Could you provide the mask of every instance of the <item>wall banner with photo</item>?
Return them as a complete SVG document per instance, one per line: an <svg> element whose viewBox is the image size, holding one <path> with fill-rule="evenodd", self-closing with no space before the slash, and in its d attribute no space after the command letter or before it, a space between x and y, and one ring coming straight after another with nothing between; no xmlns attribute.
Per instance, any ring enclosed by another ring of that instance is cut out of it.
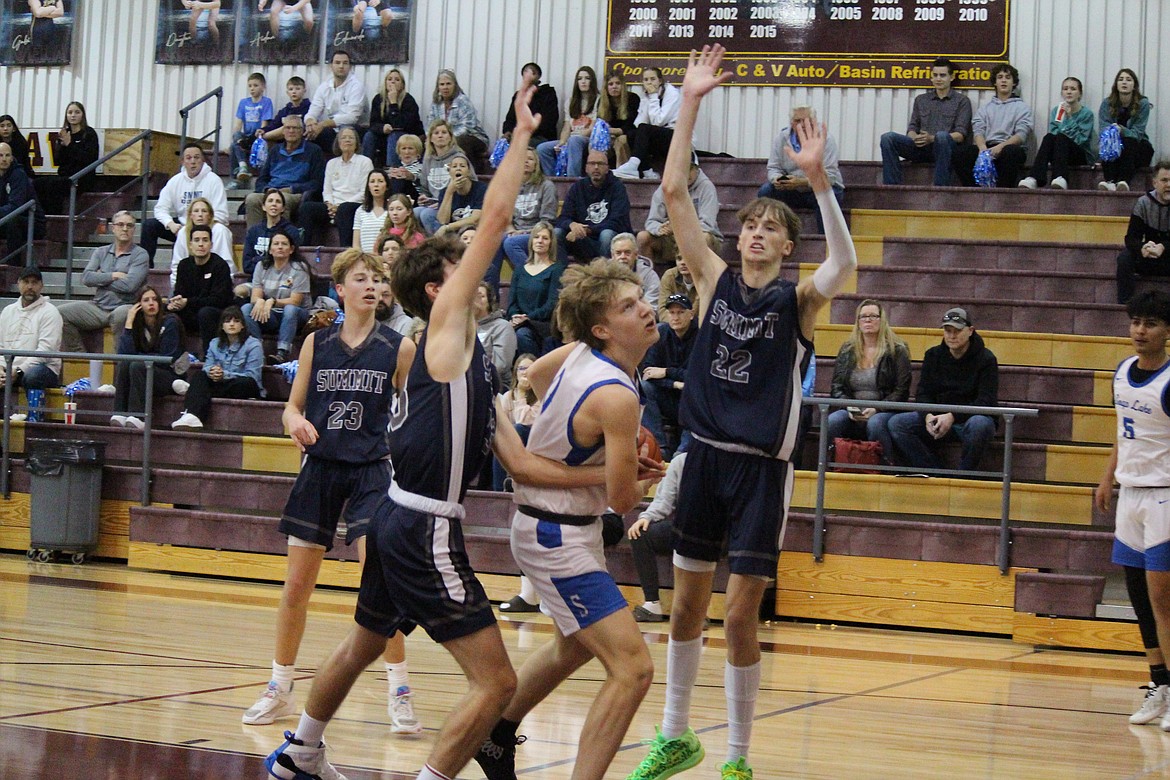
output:
<svg viewBox="0 0 1170 780"><path fill-rule="evenodd" d="M71 61L73 34L75 25L77 0L1 0L0 5L0 65L30 66L69 65Z"/></svg>
<svg viewBox="0 0 1170 780"><path fill-rule="evenodd" d="M286 64L315 64L321 61L320 9L324 0L241 0L238 36L238 61L244 63L281 65Z"/></svg>
<svg viewBox="0 0 1170 780"><path fill-rule="evenodd" d="M158 23L156 38L156 64L230 64L234 58L236 20L235 15L235 0L159 0Z"/></svg>
<svg viewBox="0 0 1170 780"><path fill-rule="evenodd" d="M412 0L329 0L326 60L331 60L335 49L342 49L349 53L354 64L401 64L409 62L409 52L412 11Z"/></svg>

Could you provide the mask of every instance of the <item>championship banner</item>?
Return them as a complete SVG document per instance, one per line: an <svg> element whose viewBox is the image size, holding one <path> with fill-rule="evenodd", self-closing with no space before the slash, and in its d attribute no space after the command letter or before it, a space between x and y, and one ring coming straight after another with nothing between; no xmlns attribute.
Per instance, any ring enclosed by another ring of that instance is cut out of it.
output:
<svg viewBox="0 0 1170 780"><path fill-rule="evenodd" d="M156 63L169 65L202 64L230 64L234 58L235 34L235 0L159 0L158 21L156 36Z"/></svg>
<svg viewBox="0 0 1170 780"><path fill-rule="evenodd" d="M710 43L720 43L727 49L722 68L734 74L728 84L748 86L882 87L923 89L929 85L930 62L939 56L951 58L960 70L957 86L989 89L990 66L1007 58L1010 0L610 0L606 70L636 81L645 66L660 67L666 81L681 82L689 52Z"/></svg>
<svg viewBox="0 0 1170 780"><path fill-rule="evenodd" d="M243 63L266 64L318 64L321 60L321 36L319 12L323 0L241 0L240 25L238 35L238 61Z"/></svg>
<svg viewBox="0 0 1170 780"><path fill-rule="evenodd" d="M409 52L412 11L410 0L329 0L327 43L325 61L331 61L335 49L342 49L349 53L353 64L401 64L409 62Z"/></svg>
<svg viewBox="0 0 1170 780"><path fill-rule="evenodd" d="M70 65L77 0L4 0L0 5L0 38L3 42L3 49L0 53L0 64L22 66Z"/></svg>

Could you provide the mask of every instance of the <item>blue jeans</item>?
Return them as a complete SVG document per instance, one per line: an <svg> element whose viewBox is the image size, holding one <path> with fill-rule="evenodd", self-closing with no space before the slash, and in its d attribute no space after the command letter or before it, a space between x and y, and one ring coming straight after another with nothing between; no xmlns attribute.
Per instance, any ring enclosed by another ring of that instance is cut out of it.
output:
<svg viewBox="0 0 1170 780"><path fill-rule="evenodd" d="M772 182L767 182L759 188L757 195L777 200L794 209L801 208L814 210L819 234L824 235L824 227L823 218L815 194L810 190L777 190ZM839 206L843 208L844 188L839 186L832 186L834 196Z"/></svg>
<svg viewBox="0 0 1170 780"><path fill-rule="evenodd" d="M996 424L992 417L974 414L963 423L956 422L943 438L937 441L925 429L925 416L917 412L906 412L893 415L888 424L890 436L907 465L925 469L944 468L934 449L937 443L958 440L962 443L959 469L967 471L977 470L985 448L995 434Z"/></svg>
<svg viewBox="0 0 1170 780"><path fill-rule="evenodd" d="M493 480L492 489L496 491L504 491L504 482L508 474L502 465L493 455L492 459L493 475ZM531 426L516 423L514 427L523 442L526 446L531 430Z"/></svg>
<svg viewBox="0 0 1170 780"><path fill-rule="evenodd" d="M645 405L643 410L642 423L650 432L662 448L666 449L666 439L664 429L664 421L676 426L678 422L679 403L681 399L681 391L668 387L669 380L643 380L640 384Z"/></svg>
<svg viewBox="0 0 1170 780"><path fill-rule="evenodd" d="M507 260L514 272L516 267L521 267L526 264L530 233L524 233L504 238L500 248L493 259L492 264L485 274L484 280L494 287L498 295L503 262Z"/></svg>
<svg viewBox="0 0 1170 780"><path fill-rule="evenodd" d="M616 233L612 230L603 230L596 238L589 236L570 242L565 239L566 231L555 227L554 231L559 251L559 259L564 260L571 256L582 262L587 263L597 257L610 258L610 244Z"/></svg>
<svg viewBox="0 0 1170 780"><path fill-rule="evenodd" d="M951 161L953 152L957 144L948 132L936 132L934 144L918 147L908 135L891 132L882 135L880 142L883 166L883 184L894 185L903 184L903 174L899 157L912 162L935 162L934 186L949 186L952 175Z"/></svg>
<svg viewBox="0 0 1170 780"><path fill-rule="evenodd" d="M401 161L396 150L397 141L404 135L404 131L393 131L389 135L383 136L380 132L370 129L364 135L361 146L361 153L372 160L376 160L380 145L384 138L385 142L385 167L400 167Z"/></svg>
<svg viewBox="0 0 1170 780"><path fill-rule="evenodd" d="M277 350L288 352L291 349L300 325L308 320L308 310L300 307L289 305L284 306L282 310L273 310L265 323L259 323L252 319L251 314L253 306L250 302L242 307L245 325L249 334L259 339L263 333L277 332Z"/></svg>
<svg viewBox="0 0 1170 780"><path fill-rule="evenodd" d="M547 351L546 342L552 339L546 339L535 327L525 324L516 328L517 346L517 355L528 353L539 357Z"/></svg>
<svg viewBox="0 0 1170 780"><path fill-rule="evenodd" d="M437 207L418 206L414 208L414 216L422 226L427 235L434 235L440 226Z"/></svg>
<svg viewBox="0 0 1170 780"><path fill-rule="evenodd" d="M248 159L250 155L251 145L255 137L246 135L242 130L233 134L232 141L230 147L230 165L232 176L241 166L248 170ZM247 149L243 148L240 143L248 138L248 145Z"/></svg>
<svg viewBox="0 0 1170 780"><path fill-rule="evenodd" d="M43 363L35 363L26 366L22 371L17 386L22 386L27 390L43 390L60 386L60 377Z"/></svg>
<svg viewBox="0 0 1170 780"><path fill-rule="evenodd" d="M588 139L581 136L571 135L567 142L568 156L568 167L567 176L574 177L583 177L584 160L588 150ZM554 176L555 174L558 141L547 141L537 146L537 153L543 171L546 176Z"/></svg>
<svg viewBox="0 0 1170 780"><path fill-rule="evenodd" d="M893 463L895 452L888 425L894 413L886 412L877 412L865 422L854 421L849 415L847 409L836 409L830 413L827 423L829 445L832 446L834 438L860 439L879 442L883 450L883 456L887 462ZM858 407L865 408L864 401L858 403Z"/></svg>

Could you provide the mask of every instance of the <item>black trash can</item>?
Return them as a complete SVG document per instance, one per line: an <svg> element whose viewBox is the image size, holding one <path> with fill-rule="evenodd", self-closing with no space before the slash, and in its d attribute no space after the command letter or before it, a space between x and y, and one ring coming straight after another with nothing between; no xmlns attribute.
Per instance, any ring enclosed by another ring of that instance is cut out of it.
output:
<svg viewBox="0 0 1170 780"><path fill-rule="evenodd" d="M51 561L56 553L71 553L73 563L79 564L98 546L102 469L105 462L105 442L89 440L31 439L27 441L26 467L30 473L31 491L29 557L42 562Z"/></svg>

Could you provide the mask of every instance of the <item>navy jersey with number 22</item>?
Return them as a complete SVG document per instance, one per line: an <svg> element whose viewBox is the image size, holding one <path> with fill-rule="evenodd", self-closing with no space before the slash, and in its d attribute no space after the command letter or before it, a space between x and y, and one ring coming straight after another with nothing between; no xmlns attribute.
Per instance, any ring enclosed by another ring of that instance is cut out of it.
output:
<svg viewBox="0 0 1170 780"><path fill-rule="evenodd" d="M802 379L812 353L812 345L800 332L795 284L778 278L759 290L746 287L740 275L727 268L717 281L716 289L699 330L687 370L681 412L681 424L699 438L789 461L797 443Z"/></svg>

